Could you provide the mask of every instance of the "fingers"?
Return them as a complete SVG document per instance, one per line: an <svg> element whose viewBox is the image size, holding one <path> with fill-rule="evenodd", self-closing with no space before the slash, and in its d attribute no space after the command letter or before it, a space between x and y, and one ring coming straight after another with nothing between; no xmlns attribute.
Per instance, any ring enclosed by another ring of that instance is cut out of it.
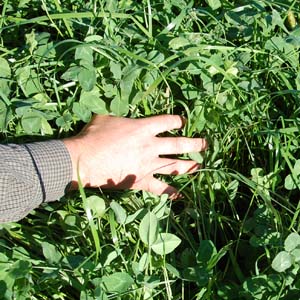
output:
<svg viewBox="0 0 300 300"><path fill-rule="evenodd" d="M147 187L144 189L154 194L158 195L167 194L171 197L175 199L178 194L178 193L177 189L171 186L166 183L159 180L153 177L147 183Z"/></svg>
<svg viewBox="0 0 300 300"><path fill-rule="evenodd" d="M200 169L200 165L194 161L190 160L169 159L167 158L160 158L159 157L158 162L159 167L156 168L153 173L155 174L170 175L180 175L188 173L192 173Z"/></svg>
<svg viewBox="0 0 300 300"><path fill-rule="evenodd" d="M150 134L154 135L174 129L179 129L183 127L185 123L185 119L181 116L177 115L158 115L160 116L155 116L147 118L141 119L139 119L141 126L145 126L145 127L150 133Z"/></svg>
<svg viewBox="0 0 300 300"><path fill-rule="evenodd" d="M164 155L181 154L195 152L200 152L206 150L208 146L208 144L206 140L201 138L196 138L176 137L164 137L160 138L156 138L157 140L156 150L159 155Z"/></svg>

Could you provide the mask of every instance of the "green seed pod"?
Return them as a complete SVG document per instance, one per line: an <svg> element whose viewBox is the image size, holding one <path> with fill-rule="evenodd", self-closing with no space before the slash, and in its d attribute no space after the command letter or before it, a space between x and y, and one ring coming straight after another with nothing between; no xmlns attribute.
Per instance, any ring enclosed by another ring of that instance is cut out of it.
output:
<svg viewBox="0 0 300 300"><path fill-rule="evenodd" d="M292 30L293 29L297 26L297 23L295 15L293 11L288 11L287 15L287 19L286 20L288 29Z"/></svg>

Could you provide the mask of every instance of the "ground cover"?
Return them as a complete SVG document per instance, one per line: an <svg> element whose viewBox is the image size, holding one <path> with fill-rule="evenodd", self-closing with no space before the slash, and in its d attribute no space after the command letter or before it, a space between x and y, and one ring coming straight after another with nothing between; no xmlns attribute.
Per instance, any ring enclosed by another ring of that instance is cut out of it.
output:
<svg viewBox="0 0 300 300"><path fill-rule="evenodd" d="M19 1L5 0L0 4L0 127L1 142L22 142L60 138L75 134L91 117L93 113L118 115L136 118L164 113L185 115L188 121L183 131L168 134L193 137L204 136L209 140L210 147L206 154L190 153L190 157L203 164L203 168L198 174L163 178L180 189L185 199L172 203L166 198L135 191L122 192L86 190L67 195L63 200L42 206L20 222L0 225L0 299L250 299L297 299L300 292L299 262L300 258L299 214L300 164L299 148L300 110L300 78L299 59L300 37L299 17L300 9L298 1L279 0L227 1L211 0L196 1L172 0L164 1L96 0L92 1L26 0Z"/></svg>

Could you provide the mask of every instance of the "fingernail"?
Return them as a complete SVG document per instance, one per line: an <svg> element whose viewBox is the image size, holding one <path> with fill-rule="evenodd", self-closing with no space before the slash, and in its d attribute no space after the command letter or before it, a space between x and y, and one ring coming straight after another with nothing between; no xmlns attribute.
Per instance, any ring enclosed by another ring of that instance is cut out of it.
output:
<svg viewBox="0 0 300 300"><path fill-rule="evenodd" d="M187 118L183 116L180 116L182 123L182 127L184 127L185 126L187 122Z"/></svg>
<svg viewBox="0 0 300 300"><path fill-rule="evenodd" d="M179 193L177 193L170 195L170 200L173 200L171 201L175 200L179 200L184 198L183 194L182 194L178 192Z"/></svg>

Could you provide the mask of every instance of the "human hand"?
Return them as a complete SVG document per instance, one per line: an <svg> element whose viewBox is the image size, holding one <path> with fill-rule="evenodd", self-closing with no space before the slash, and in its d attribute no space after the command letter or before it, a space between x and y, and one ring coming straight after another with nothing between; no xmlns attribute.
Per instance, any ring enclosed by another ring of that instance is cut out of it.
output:
<svg viewBox="0 0 300 300"><path fill-rule="evenodd" d="M161 156L203 151L207 149L207 143L205 139L199 138L173 137L156 137L159 133L183 127L184 121L182 117L175 115L163 115L140 119L133 119L99 115L95 115L89 124L86 125L80 133L76 136L69 138L63 140L70 154L73 167L73 188L76 188L77 176L77 165L79 172L79 176L83 186L88 187L114 188L117 189L132 189L145 190L160 195L165 193L176 199L177 190L173 187L153 177L154 174L174 175L187 173L191 173L199 169L199 164L191 160L185 160L166 158Z"/></svg>

